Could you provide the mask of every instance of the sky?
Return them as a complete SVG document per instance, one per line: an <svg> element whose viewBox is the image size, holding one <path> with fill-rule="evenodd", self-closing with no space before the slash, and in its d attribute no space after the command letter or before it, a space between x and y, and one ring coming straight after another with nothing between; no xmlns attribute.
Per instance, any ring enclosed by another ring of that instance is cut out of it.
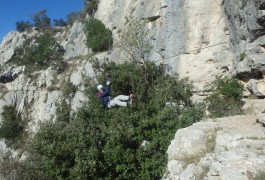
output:
<svg viewBox="0 0 265 180"><path fill-rule="evenodd" d="M84 4L84 0L0 0L0 44L1 44L3 37L11 31L16 31L16 22L19 21L26 21L30 20L32 15L44 9L46 9L47 10L46 15L51 18L51 22L53 22L53 19L58 19L62 18L66 21L66 15L72 12L76 12L81 10Z"/></svg>

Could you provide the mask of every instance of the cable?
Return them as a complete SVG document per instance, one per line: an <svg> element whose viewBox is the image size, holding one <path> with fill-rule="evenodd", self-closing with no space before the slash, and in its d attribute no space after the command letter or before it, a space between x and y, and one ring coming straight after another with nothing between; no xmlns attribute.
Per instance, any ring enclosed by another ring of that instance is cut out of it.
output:
<svg viewBox="0 0 265 180"><path fill-rule="evenodd" d="M200 50L206 49L217 46L231 42L229 41L225 41L227 42L223 42L209 46L204 47L199 49L193 50L186 52L175 55L168 57L162 58L164 59L159 59L155 61L152 62L155 62L160 61L173 58L176 57L186 54L190 54L190 53L199 51Z"/></svg>
<svg viewBox="0 0 265 180"><path fill-rule="evenodd" d="M229 41L225 41L227 42L223 42L209 46L204 47L199 49L193 50L187 52L181 53L173 56L162 58L164 59L159 59L155 61L152 62L156 62L161 61L163 60L163 61L167 59L169 59L180 56L185 54L189 54L193 52L196 52L200 50L206 49L217 46L231 42ZM7 90L5 91L12 92L16 92L23 91L21 92L27 91L42 92L47 91L49 90Z"/></svg>

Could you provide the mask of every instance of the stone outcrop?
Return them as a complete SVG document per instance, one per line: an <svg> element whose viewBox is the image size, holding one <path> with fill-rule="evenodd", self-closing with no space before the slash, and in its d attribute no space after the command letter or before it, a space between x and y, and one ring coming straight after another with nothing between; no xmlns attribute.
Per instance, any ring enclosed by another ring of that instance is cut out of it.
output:
<svg viewBox="0 0 265 180"><path fill-rule="evenodd" d="M174 1L158 0L154 3L152 0L143 1L121 0L102 0L99 5L98 10L95 17L101 20L114 32L115 42L118 42L119 33L126 27L126 23L133 17L144 19L152 37L151 43L155 50L151 52L150 59L155 62L168 64L171 68L171 72L179 74L182 77L187 77L194 82L194 90L199 94L204 94L211 89L213 80L215 80L215 76L234 75L238 76L243 82L247 84L247 91L261 97L265 95L264 89L259 87L264 84L264 59L265 55L264 20L264 6L261 0L246 1L222 0L209 1L205 0L194 1L188 0ZM122 56L118 49L114 48L111 55L107 57L112 60L126 60L126 57Z"/></svg>
<svg viewBox="0 0 265 180"><path fill-rule="evenodd" d="M222 180L235 179L252 179L257 174L265 169L265 129L258 123L256 123L256 115L246 115L244 116L240 116L215 119L211 119L194 124L190 127L178 130L168 149L168 174L163 178L173 180L182 179L218 179Z"/></svg>
<svg viewBox="0 0 265 180"><path fill-rule="evenodd" d="M62 51L64 51L64 60L68 62L69 66L68 71L59 74L51 68L45 70L37 71L28 76L23 73L25 68L24 66L9 66L7 63L13 55L16 48L22 45L26 38L37 35L37 31L19 33L17 32L11 32L5 37L0 47L1 49L0 59L1 69L0 77L1 87L0 94L2 98L0 100L0 114L2 111L2 106L15 104L19 112L22 112L23 116L30 120L28 127L28 131L35 132L37 131L41 123L49 121L55 121L57 105L62 99L64 99L62 91L68 87L65 87L68 81L74 86L76 87L76 90L69 99L72 111L75 111L82 106L87 100L87 99L83 92L84 90L84 78L93 77L94 73L91 65L86 58L89 52L89 51L85 44L86 38L83 31L83 24L77 21L69 29L69 27L61 29L55 36L56 39L60 46Z"/></svg>
<svg viewBox="0 0 265 180"><path fill-rule="evenodd" d="M113 32L114 42L113 50L95 55L99 60L107 58L113 61L122 62L127 58L118 46L120 33L126 26L127 22L134 18L144 19L151 38L150 42L153 46L153 50L149 55L150 60L159 63L168 64L168 73L177 73L181 78L187 77L194 83L194 92L198 95L205 95L211 90L213 80L218 76L235 75L244 83L246 91L245 95L254 94L260 97L265 97L265 4L264 0L184 0L171 1L167 0L101 0L98 7L95 17L101 20ZM247 116L240 116L204 121L178 131L168 150L169 161L168 166L168 173L164 179L232 179L250 179L260 170L265 169L265 138L261 125L257 121L264 124L264 103L257 106L255 102L253 105L245 105L244 110L254 112ZM84 78L96 76L88 59L90 51L85 44L86 39L81 22L75 22L72 27L63 28L54 36L64 52L64 60L68 62L70 67L67 72L59 74L50 68L36 72L27 77L23 72L25 67L8 67L7 63L14 54L15 48L20 47L27 37L37 36L38 32L34 29L30 32L10 32L3 40L0 46L0 63L1 67L0 80L0 114L3 106L15 104L20 112L29 119L28 130L35 133L43 122L56 120L56 104L64 98L62 90L65 82L70 81L75 88L75 92L67 99L73 112L88 101L84 94ZM0 140L0 152L6 149L4 142ZM256 116L257 112L261 115Z"/></svg>
<svg viewBox="0 0 265 180"><path fill-rule="evenodd" d="M61 44L64 48L66 53L65 54L65 58L71 58L80 56L87 55L89 51L85 43L86 41L86 37L83 30L83 25L81 22L77 22L75 23L74 23L70 30L68 34L64 31L63 33L58 33L57 37L60 37L62 40Z"/></svg>
<svg viewBox="0 0 265 180"><path fill-rule="evenodd" d="M36 35L38 31L32 30L32 32L25 32L21 33L17 32L12 32L8 33L8 35L4 37L2 42L0 46L0 65L2 66L7 62L11 59L10 58L14 55L14 52L15 48L19 47L24 44L22 43L25 41L25 37L31 37Z"/></svg>
<svg viewBox="0 0 265 180"><path fill-rule="evenodd" d="M168 149L168 163L167 168L168 172L163 179L173 180L200 179L217 179L221 180L248 179L252 179L260 172L264 171L265 167L265 130L264 126L265 122L264 109L265 111L264 100L254 99L244 99L245 105L244 103L243 110L247 115L204 120L189 127L177 131Z"/></svg>

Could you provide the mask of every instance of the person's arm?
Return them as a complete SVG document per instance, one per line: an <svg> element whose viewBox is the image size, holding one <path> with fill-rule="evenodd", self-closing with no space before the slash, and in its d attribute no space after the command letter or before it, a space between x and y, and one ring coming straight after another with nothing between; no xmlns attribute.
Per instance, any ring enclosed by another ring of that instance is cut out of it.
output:
<svg viewBox="0 0 265 180"><path fill-rule="evenodd" d="M105 91L101 94L99 95L102 97L111 95L110 94L110 86L109 83L106 87Z"/></svg>

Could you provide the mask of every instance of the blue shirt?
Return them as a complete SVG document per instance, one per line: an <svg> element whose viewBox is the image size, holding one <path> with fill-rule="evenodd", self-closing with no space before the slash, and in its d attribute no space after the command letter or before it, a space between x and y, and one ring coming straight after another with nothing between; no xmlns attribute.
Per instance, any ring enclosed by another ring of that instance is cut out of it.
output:
<svg viewBox="0 0 265 180"><path fill-rule="evenodd" d="M105 106L107 106L109 102L112 98L110 94L110 85L107 85L106 88L103 93L102 92L99 96L101 103Z"/></svg>

